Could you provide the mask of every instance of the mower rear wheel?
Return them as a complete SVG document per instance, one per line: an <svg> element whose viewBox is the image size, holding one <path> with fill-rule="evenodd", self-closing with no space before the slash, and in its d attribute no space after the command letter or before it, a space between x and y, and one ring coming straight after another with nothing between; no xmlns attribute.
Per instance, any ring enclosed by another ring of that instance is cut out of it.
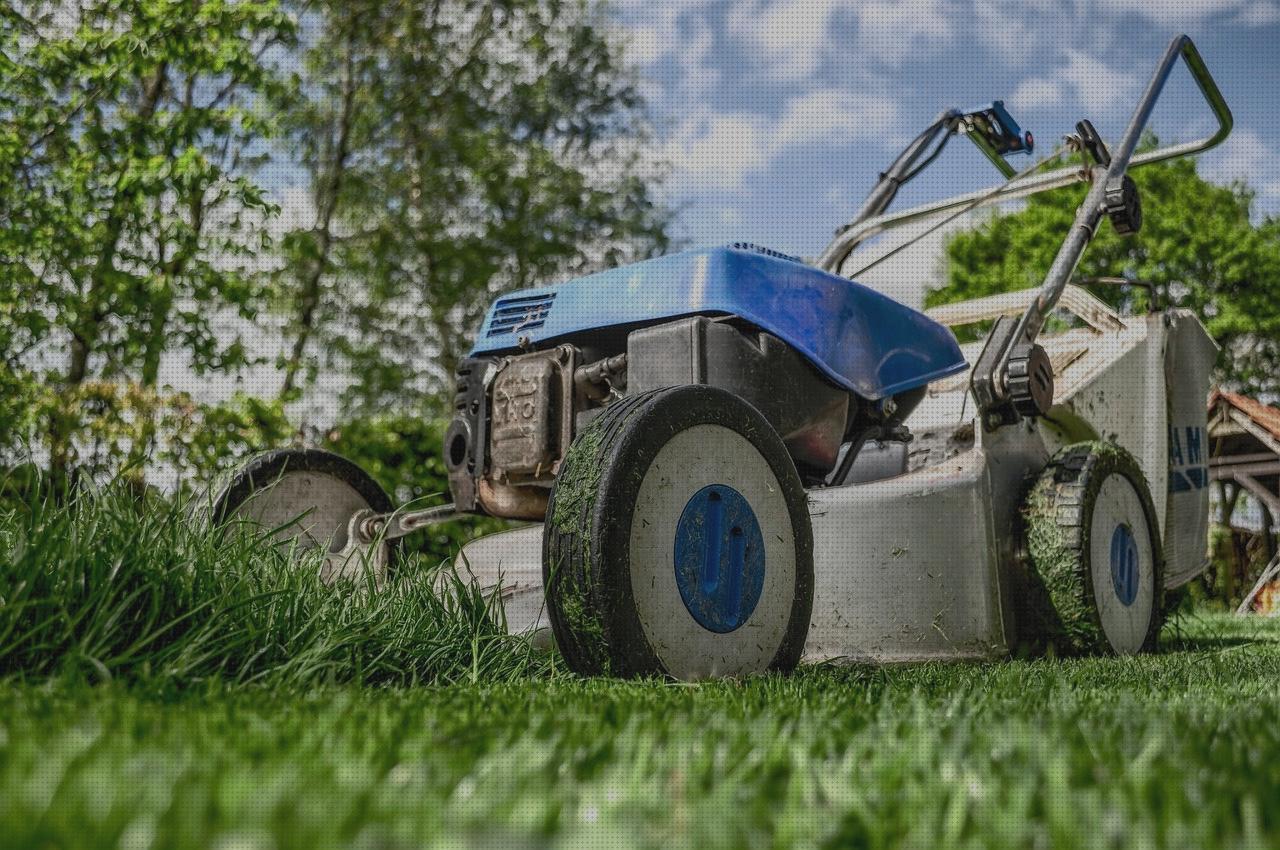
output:
<svg viewBox="0 0 1280 850"><path fill-rule="evenodd" d="M578 674L632 676L662 674L685 680L793 668L799 661L809 627L813 593L813 541L804 488L780 437L754 407L729 392L699 384L653 391L614 402L573 441L553 488L544 531L543 567L549 616L559 648L570 667Z"/></svg>
<svg viewBox="0 0 1280 850"><path fill-rule="evenodd" d="M212 518L216 526L245 523L256 533L265 533L271 543L303 559L319 548L329 555L320 564L320 577L326 582L359 576L362 565L349 549L351 520L360 512L390 513L395 506L380 485L358 465L339 455L316 449L282 449L259 454L234 471L211 502ZM364 560L374 569L377 582L382 583L396 544L380 542L367 548Z"/></svg>
<svg viewBox="0 0 1280 850"><path fill-rule="evenodd" d="M1089 442L1064 448L1042 472L1029 497L1025 514L1029 571L1021 619L1022 638L1031 644L1070 654L1131 654L1154 650L1163 617L1163 554L1153 502L1137 459L1113 443Z"/></svg>

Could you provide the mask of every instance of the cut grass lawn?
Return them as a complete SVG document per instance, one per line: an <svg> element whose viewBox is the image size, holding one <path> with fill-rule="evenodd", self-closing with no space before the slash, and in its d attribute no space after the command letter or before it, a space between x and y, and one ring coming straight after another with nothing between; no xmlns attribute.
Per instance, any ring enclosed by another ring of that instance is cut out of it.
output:
<svg viewBox="0 0 1280 850"><path fill-rule="evenodd" d="M1265 847L1280 841L1280 623L1215 616L1185 618L1161 655L1138 658L897 667L804 668L795 675L685 686L656 682L581 681L559 676L526 682L388 689L333 685L294 691L254 686L170 693L142 687L0 684L0 842L17 847L219 847L223 848L644 846L661 847Z"/></svg>
<svg viewBox="0 0 1280 850"><path fill-rule="evenodd" d="M437 582L421 562L404 563L387 588L328 587L252 537L203 533L171 504L140 505L115 491L59 509L36 503L0 512L0 847L196 848L637 847L1259 847L1280 845L1280 622L1213 615L1184 617L1167 630L1162 653L1155 656L896 667L807 667L794 674L692 685L576 679L489 620L491 601L462 581Z"/></svg>

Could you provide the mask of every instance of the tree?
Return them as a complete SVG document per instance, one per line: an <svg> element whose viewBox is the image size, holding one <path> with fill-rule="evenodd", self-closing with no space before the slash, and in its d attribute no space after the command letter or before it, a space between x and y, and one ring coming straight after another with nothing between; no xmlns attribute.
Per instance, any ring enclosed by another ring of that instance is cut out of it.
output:
<svg viewBox="0 0 1280 850"><path fill-rule="evenodd" d="M59 0L0 4L0 457L9 460L25 446L63 482L79 472L109 473L121 462L189 472L295 431L285 410L322 368L337 370L348 389L345 408L312 424L324 426L395 408L430 412L485 305L498 292L649 255L665 246L666 210L653 201L637 151L646 125L637 92L591 0ZM220 406L164 385L173 365L187 378L242 376L245 366L275 362L280 391L256 399L241 392ZM314 219L274 244L266 235L280 189L308 192ZM241 338L266 320L284 325L285 347L276 361Z"/></svg>
<svg viewBox="0 0 1280 850"><path fill-rule="evenodd" d="M1224 351L1218 365L1222 381L1251 394L1280 394L1280 241L1280 221L1271 218L1255 224L1252 214L1254 194L1246 185L1218 186L1199 177L1194 162L1186 159L1139 168L1132 174L1139 187L1144 210L1143 230L1134 237L1119 237L1105 221L1084 255L1077 274L1081 277L1118 276L1154 284L1162 303L1195 310ZM947 245L947 286L927 294L927 306L1040 285L1085 193L1084 186L1031 196L1019 212L995 215L975 229L957 234ZM1146 296L1141 288L1097 287L1093 292L1116 306L1144 309Z"/></svg>
<svg viewBox="0 0 1280 850"><path fill-rule="evenodd" d="M353 377L344 399L348 412L420 405L450 387L454 364L495 293L650 255L666 246L667 211L654 202L640 168L636 142L645 132L639 97L591 3L552 0L324 0L309 8L323 23L307 52L302 90L311 95L291 112L293 153L309 172L315 215L313 227L288 235L281 286L291 305L281 391L289 397L320 368L341 368Z"/></svg>
<svg viewBox="0 0 1280 850"><path fill-rule="evenodd" d="M292 39L292 24L273 0L245 3L228 0L99 0L77 4L18 3L7 6L0 41L0 256L6 257L0 304L14 321L0 336L0 356L25 373L22 386L33 390L24 410L2 414L41 432L55 478L84 463L95 423L108 423L111 456L125 452L140 461L154 448L163 399L159 383L162 356L177 348L194 374L235 369L246 360L244 345L215 329L212 319L227 311L249 316L259 307L250 262L265 247L257 225L271 207L248 173L270 128L255 105L280 86L265 54Z"/></svg>

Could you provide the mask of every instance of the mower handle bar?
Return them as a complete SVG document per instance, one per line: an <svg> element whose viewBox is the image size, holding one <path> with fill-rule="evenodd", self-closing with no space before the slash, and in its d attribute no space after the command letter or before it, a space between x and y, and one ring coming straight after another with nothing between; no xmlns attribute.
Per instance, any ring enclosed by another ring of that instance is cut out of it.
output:
<svg viewBox="0 0 1280 850"><path fill-rule="evenodd" d="M1122 176L1129 169L1203 152L1220 144L1232 131L1233 117L1222 94L1190 37L1184 34L1174 38L1166 51L1132 117L1119 146L1112 154L1111 168L1106 172L1108 180ZM981 190L915 207L901 212L880 215L857 223L838 233L819 259L818 267L838 275L840 267L853 249L870 237L904 225L945 213L1014 199L1094 179L1091 169L1069 166L1042 174L1034 174ZM1183 57L1191 74L1218 121L1217 132L1198 140L1164 147L1134 156L1134 152L1162 90L1179 56Z"/></svg>
<svg viewBox="0 0 1280 850"><path fill-rule="evenodd" d="M1184 57L1190 71L1219 120L1219 132L1198 142L1189 143L1191 152L1206 150L1226 138L1232 127L1231 114L1213 79L1190 38L1182 34L1172 41L1131 118L1127 128L1109 163L1098 163L1088 170L1092 185L1076 216L1073 226L1056 255L1037 296L1018 324L1012 341L1001 359L998 380L1003 381L1014 350L1020 345L1032 345L1040 332L1048 315L1052 312L1106 212L1108 194L1124 181L1135 150L1161 92L1179 56ZM1187 154L1175 152L1179 146L1154 152L1148 163Z"/></svg>

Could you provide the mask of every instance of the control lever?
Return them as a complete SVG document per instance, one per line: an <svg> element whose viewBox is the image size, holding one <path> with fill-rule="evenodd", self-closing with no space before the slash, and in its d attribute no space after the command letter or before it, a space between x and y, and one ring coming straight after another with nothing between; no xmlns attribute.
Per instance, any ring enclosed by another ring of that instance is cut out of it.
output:
<svg viewBox="0 0 1280 850"><path fill-rule="evenodd" d="M1095 163L1105 168L1110 166L1112 159L1105 143L1089 119L1083 119L1075 126L1083 149Z"/></svg>

